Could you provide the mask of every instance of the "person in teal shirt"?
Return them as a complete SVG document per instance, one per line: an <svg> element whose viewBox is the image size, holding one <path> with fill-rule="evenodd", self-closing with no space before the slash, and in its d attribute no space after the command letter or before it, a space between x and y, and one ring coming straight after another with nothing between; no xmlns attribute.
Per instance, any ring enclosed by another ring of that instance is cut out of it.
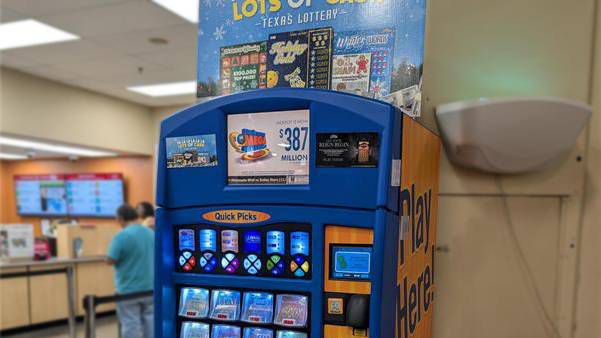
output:
<svg viewBox="0 0 601 338"><path fill-rule="evenodd" d="M154 231L141 224L136 211L132 206L125 204L117 209L117 220L123 228L112 240L109 247L107 257L108 263L114 266L114 282L118 294L127 294L153 290L154 272ZM153 326L154 318L153 300L151 296L124 301L118 301L117 306L117 313L121 326L121 338L154 338Z"/></svg>

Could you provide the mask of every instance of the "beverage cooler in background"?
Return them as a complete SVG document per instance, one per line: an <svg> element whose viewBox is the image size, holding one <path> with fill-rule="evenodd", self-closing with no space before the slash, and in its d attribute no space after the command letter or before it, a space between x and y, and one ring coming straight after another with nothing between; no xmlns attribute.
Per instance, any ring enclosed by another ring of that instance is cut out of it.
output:
<svg viewBox="0 0 601 338"><path fill-rule="evenodd" d="M270 89L225 96L191 107L163 121L161 131L157 193L156 285L155 289L156 333L157 338L278 338L429 337L435 289L433 255L436 232L438 169L440 144L437 136L389 104L348 94L310 89Z"/></svg>

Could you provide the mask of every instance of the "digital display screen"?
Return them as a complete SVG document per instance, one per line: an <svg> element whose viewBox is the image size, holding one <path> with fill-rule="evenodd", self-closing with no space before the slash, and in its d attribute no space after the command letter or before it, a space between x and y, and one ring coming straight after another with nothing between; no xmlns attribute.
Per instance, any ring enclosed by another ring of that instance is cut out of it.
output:
<svg viewBox="0 0 601 338"><path fill-rule="evenodd" d="M370 278L371 268L372 247L362 246L333 246L331 252L331 278L336 279L366 280Z"/></svg>
<svg viewBox="0 0 601 338"><path fill-rule="evenodd" d="M110 173L108 174L72 174L66 175L66 191L68 203L68 214L72 216L114 217L117 208L124 203L124 196L123 179L122 174Z"/></svg>
<svg viewBox="0 0 601 338"><path fill-rule="evenodd" d="M285 236L284 232L280 231L268 231L267 234L267 244L266 248L267 254L281 254L281 255L285 254Z"/></svg>
<svg viewBox="0 0 601 338"><path fill-rule="evenodd" d="M63 174L41 175L18 175L14 177L17 210L19 215L64 216L114 217L118 207L124 203L123 175L116 173L107 174Z"/></svg>
<svg viewBox="0 0 601 338"><path fill-rule="evenodd" d="M290 242L291 250L291 254L294 255L300 254L302 255L309 256L309 232L292 232Z"/></svg>
<svg viewBox="0 0 601 338"><path fill-rule="evenodd" d="M257 253L261 252L261 233L258 231L253 230L251 231L246 231L244 234L244 245L243 243L244 252L251 253Z"/></svg>
<svg viewBox="0 0 601 338"><path fill-rule="evenodd" d="M236 114L228 115L227 120L228 146L228 184L235 185L300 185L309 183L310 143L309 110L297 110L273 112L261 112L246 114Z"/></svg>
<svg viewBox="0 0 601 338"><path fill-rule="evenodd" d="M215 230L209 229L203 229L201 230L200 231L200 250L204 252L205 251L217 252L217 235Z"/></svg>
<svg viewBox="0 0 601 338"><path fill-rule="evenodd" d="M35 215L58 216L66 216L68 208L67 203L64 175L19 175L15 177L15 187L17 211L19 215Z"/></svg>
<svg viewBox="0 0 601 338"><path fill-rule="evenodd" d="M183 229L179 230L179 249L180 251L187 250L194 251L195 249L195 241L194 230L192 229Z"/></svg>
<svg viewBox="0 0 601 338"><path fill-rule="evenodd" d="M224 230L222 231L221 232L221 249L224 253L229 251L236 252L236 254L239 250L239 242L238 231L234 230Z"/></svg>

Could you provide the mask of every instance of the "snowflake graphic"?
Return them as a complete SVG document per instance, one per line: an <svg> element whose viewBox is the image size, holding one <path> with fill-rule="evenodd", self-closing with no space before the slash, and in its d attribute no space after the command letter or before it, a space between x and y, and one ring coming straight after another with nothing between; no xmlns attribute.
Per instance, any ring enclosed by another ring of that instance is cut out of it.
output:
<svg viewBox="0 0 601 338"><path fill-rule="evenodd" d="M203 0L204 6L209 7L213 6L212 5L212 4L211 0Z"/></svg>
<svg viewBox="0 0 601 338"><path fill-rule="evenodd" d="M215 3L215 5L221 7L225 7L225 1L223 0L216 0Z"/></svg>
<svg viewBox="0 0 601 338"><path fill-rule="evenodd" d="M226 26L229 26L233 25L234 22L233 21L231 18L227 18L225 22Z"/></svg>
<svg viewBox="0 0 601 338"><path fill-rule="evenodd" d="M203 36L204 35L204 31L201 29L199 29L198 32L199 36Z"/></svg>
<svg viewBox="0 0 601 338"><path fill-rule="evenodd" d="M371 84L371 90L374 94L376 98L378 98L384 95L386 95L386 90L384 87L384 82L379 79L378 80L372 81Z"/></svg>
<svg viewBox="0 0 601 338"><path fill-rule="evenodd" d="M224 25L220 25L222 26L217 27L213 33L215 40L223 40L224 36L226 32L224 28Z"/></svg>

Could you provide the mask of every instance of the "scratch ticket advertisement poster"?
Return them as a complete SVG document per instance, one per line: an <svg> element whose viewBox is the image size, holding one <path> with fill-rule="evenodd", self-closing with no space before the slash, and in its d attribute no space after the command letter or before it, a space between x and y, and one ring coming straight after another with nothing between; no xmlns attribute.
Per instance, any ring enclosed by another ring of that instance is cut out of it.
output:
<svg viewBox="0 0 601 338"><path fill-rule="evenodd" d="M221 71L221 86L222 94L228 94L252 89L265 88L266 82L266 42L260 42L258 43L251 43L234 46L222 47L220 51Z"/></svg>
<svg viewBox="0 0 601 338"><path fill-rule="evenodd" d="M234 185L261 185L266 184L285 185L308 184L309 180L309 153L310 147L309 114L309 110L294 110L290 111L268 112L228 115L227 121L228 139L228 183Z"/></svg>
<svg viewBox="0 0 601 338"><path fill-rule="evenodd" d="M333 81L332 89L380 99L390 94L392 75L392 70L394 47L394 29L386 28L385 29L360 31L340 32L336 34L334 42L334 58Z"/></svg>
<svg viewBox="0 0 601 338"><path fill-rule="evenodd" d="M167 168L211 167L217 165L216 140L215 134L200 135L166 138Z"/></svg>
<svg viewBox="0 0 601 338"><path fill-rule="evenodd" d="M200 0L197 72L197 97L206 97L224 95L246 90L275 87L319 88L345 91L393 103L408 112L416 112L414 107L421 96L421 78L423 70L424 40L426 12L426 0L367 0L361 1L331 0ZM238 71L238 77L234 78L232 67L222 67L232 61L226 51L231 51L242 46L265 46L265 74L259 57L258 69L251 67L250 54L247 67ZM351 62L361 74L349 74ZM333 74L338 60L338 76Z"/></svg>
<svg viewBox="0 0 601 338"><path fill-rule="evenodd" d="M332 29L327 28L323 29L281 33L270 35L268 42L268 58L267 87L319 88L324 89L329 89L330 81L330 70Z"/></svg>

